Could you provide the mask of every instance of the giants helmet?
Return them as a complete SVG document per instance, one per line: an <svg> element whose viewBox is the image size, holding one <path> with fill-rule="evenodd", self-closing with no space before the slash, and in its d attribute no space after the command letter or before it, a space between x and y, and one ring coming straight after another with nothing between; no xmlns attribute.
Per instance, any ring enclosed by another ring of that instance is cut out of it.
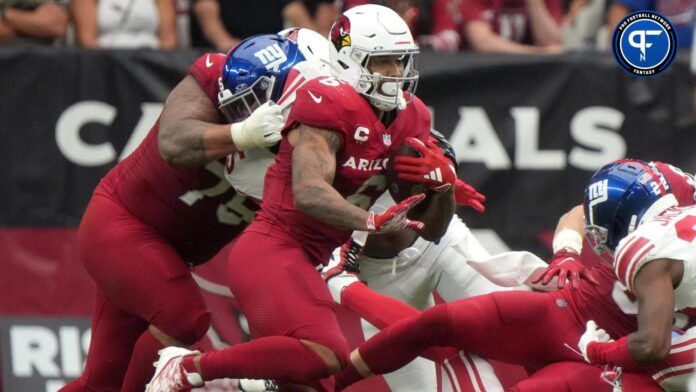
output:
<svg viewBox="0 0 696 392"><path fill-rule="evenodd" d="M677 205L676 200L664 176L645 162L637 160L618 160L603 167L594 174L585 190L584 202L585 226L586 237L596 254L606 261L613 263L613 252L621 239L632 232L644 221L657 215L666 209Z"/></svg>
<svg viewBox="0 0 696 392"><path fill-rule="evenodd" d="M384 6L368 4L352 8L343 13L332 26L329 38L331 42L330 49L331 63L340 78L352 86L361 94L366 97L377 110L388 111L398 108L403 109L415 90L419 74L415 69L414 56L419 50L406 23L396 12ZM372 59L379 56L395 56L404 69L403 77L389 77L368 71ZM403 94L406 89L409 94Z"/></svg>
<svg viewBox="0 0 696 392"><path fill-rule="evenodd" d="M328 47L327 40L320 35L307 29L287 29L278 34L267 34L250 37L244 40L229 52L220 78L218 98L219 108L230 122L238 122L249 116L254 109L269 100L277 102L281 96L290 70L301 62L311 61L320 66L329 62Z"/></svg>

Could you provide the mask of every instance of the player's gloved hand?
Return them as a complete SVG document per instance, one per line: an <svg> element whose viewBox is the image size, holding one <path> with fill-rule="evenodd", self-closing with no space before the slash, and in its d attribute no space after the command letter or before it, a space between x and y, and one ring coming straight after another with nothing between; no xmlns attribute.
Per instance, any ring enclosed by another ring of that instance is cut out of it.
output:
<svg viewBox="0 0 696 392"><path fill-rule="evenodd" d="M382 213L376 213L370 210L366 223L367 232L374 233L396 231L408 228L418 231L424 229L424 224L419 221L410 220L407 216L408 211L425 198L425 194L418 194L410 197L391 207Z"/></svg>
<svg viewBox="0 0 696 392"><path fill-rule="evenodd" d="M259 379L239 379L237 382L237 387L240 392L267 392L278 391L279 388L275 381L271 380Z"/></svg>
<svg viewBox="0 0 696 392"><path fill-rule="evenodd" d="M450 160L442 154L437 146L430 141L424 142L414 138L407 138L405 142L420 153L420 157L399 156L395 158L394 167L397 172L397 177L400 179L413 182L426 184L428 188L437 192L446 192L453 186L457 177L455 170L452 166Z"/></svg>
<svg viewBox="0 0 696 392"><path fill-rule="evenodd" d="M231 125L231 132L232 140L238 150L243 151L257 147L265 148L273 145L281 140L281 131L285 123L280 107L271 101L268 101L253 111L249 117L242 121Z"/></svg>
<svg viewBox="0 0 696 392"><path fill-rule="evenodd" d="M344 289L354 283L358 282L359 268L359 258L362 253L363 249L365 234L362 240L352 237L333 252L329 264L322 270L322 276L326 283L330 291L333 298L337 303L341 303L341 294ZM365 232L355 232L359 234Z"/></svg>
<svg viewBox="0 0 696 392"><path fill-rule="evenodd" d="M457 205L468 206L480 213L485 212L485 207L483 204L487 198L483 194L479 193L474 187L462 180L457 178L455 181L455 200Z"/></svg>
<svg viewBox="0 0 696 392"><path fill-rule="evenodd" d="M562 289L566 286L566 281L569 281L574 289L578 288L580 279L582 278L594 284L599 284L596 279L587 269L582 262L579 254L573 251L565 249L561 249L555 253L547 268L532 281L532 284L542 283L541 285L548 285L554 277L558 277L557 284L558 289Z"/></svg>
<svg viewBox="0 0 696 392"><path fill-rule="evenodd" d="M586 323L586 331L581 337L578 343L578 347L580 350L585 360L589 363L591 362L587 355L588 345L595 343L604 343L613 342L613 341L606 331L598 327L596 323L592 319Z"/></svg>

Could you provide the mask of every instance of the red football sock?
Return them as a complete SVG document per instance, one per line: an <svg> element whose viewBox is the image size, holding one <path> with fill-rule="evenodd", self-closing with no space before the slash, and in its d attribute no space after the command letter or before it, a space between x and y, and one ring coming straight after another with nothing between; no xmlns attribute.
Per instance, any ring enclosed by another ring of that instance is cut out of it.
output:
<svg viewBox="0 0 696 392"><path fill-rule="evenodd" d="M451 336L447 317L448 313L446 305L438 305L427 310L417 317L412 317L401 321L382 331L359 347L359 353L369 368L374 374L385 374L400 368L414 359L427 349L436 346L446 346Z"/></svg>
<svg viewBox="0 0 696 392"><path fill-rule="evenodd" d="M154 374L155 368L151 365L159 359L158 351L164 347L147 329L136 342L131 357L125 377L123 382L121 391L126 391L141 392L145 389L145 385L150 381Z"/></svg>
<svg viewBox="0 0 696 392"><path fill-rule="evenodd" d="M372 324L379 329L383 329L401 320L418 315L421 311L405 303L377 292L364 285L363 283L354 283L345 288L341 295L341 304L348 309L354 312Z"/></svg>
<svg viewBox="0 0 696 392"><path fill-rule="evenodd" d="M297 339L284 336L271 336L252 340L247 343L237 344L231 347L202 355L200 363L202 372L202 377L206 380L222 378L242 378L284 380L299 382L306 380L315 380L327 377L331 374L329 367L315 352Z"/></svg>
<svg viewBox="0 0 696 392"><path fill-rule="evenodd" d="M410 305L372 290L361 282L352 284L345 288L341 295L341 305L354 312L367 321L379 329L383 329L401 320L416 316L421 313L418 309ZM458 353L458 349L442 347L434 347L420 354L421 356L437 362L441 362L450 357Z"/></svg>

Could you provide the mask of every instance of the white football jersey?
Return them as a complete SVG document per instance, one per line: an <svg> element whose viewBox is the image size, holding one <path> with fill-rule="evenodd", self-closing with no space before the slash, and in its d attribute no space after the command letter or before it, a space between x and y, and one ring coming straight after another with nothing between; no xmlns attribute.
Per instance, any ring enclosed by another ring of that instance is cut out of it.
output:
<svg viewBox="0 0 696 392"><path fill-rule="evenodd" d="M629 291L633 293L633 285L636 274L643 266L653 260L664 259L681 260L684 264L684 275L679 285L675 290L675 310L696 306L696 206L671 208L658 216L641 224L634 232L622 239L617 247L614 257L614 270L620 281Z"/></svg>
<svg viewBox="0 0 696 392"><path fill-rule="evenodd" d="M234 189L240 194L251 197L261 201L263 193L264 177L269 166L274 162L275 154L264 148L255 148L246 151L233 154L227 157L225 176ZM283 94L278 103L282 108L283 117L287 120L292 104L295 100L297 89L308 81L317 77L331 75L328 64L316 61L303 61L295 66L288 76Z"/></svg>

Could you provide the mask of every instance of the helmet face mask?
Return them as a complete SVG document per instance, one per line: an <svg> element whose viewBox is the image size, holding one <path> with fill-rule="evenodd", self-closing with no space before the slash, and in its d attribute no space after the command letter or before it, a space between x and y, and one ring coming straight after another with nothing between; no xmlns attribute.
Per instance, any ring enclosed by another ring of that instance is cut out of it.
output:
<svg viewBox="0 0 696 392"><path fill-rule="evenodd" d="M339 17L332 27L330 35L331 44L330 51L332 65L339 77L352 86L370 102L377 110L388 111L398 108L403 109L413 95L417 86L418 75L415 64L415 56L419 51L405 22L391 9L379 5L369 4L352 8ZM399 75L394 69L400 70Z"/></svg>
<svg viewBox="0 0 696 392"><path fill-rule="evenodd" d="M239 93L232 95L221 93L219 96L219 108L230 123L240 122L247 118L257 108L269 100L275 82L274 77L263 76L258 79L250 86L243 89Z"/></svg>
<svg viewBox="0 0 696 392"><path fill-rule="evenodd" d="M368 97L377 109L388 111L398 107L401 108L411 100L416 89L419 75L415 68L415 55L406 53L400 54L384 54L368 55L365 60L365 67L366 72L360 75L357 90ZM399 72L398 76L389 73L389 68L396 68ZM386 72L378 72L385 69Z"/></svg>
<svg viewBox="0 0 696 392"><path fill-rule="evenodd" d="M608 237L608 230L603 227L595 225L589 225L585 227L585 237L594 253L602 260L610 264L613 264L613 250L607 245Z"/></svg>

